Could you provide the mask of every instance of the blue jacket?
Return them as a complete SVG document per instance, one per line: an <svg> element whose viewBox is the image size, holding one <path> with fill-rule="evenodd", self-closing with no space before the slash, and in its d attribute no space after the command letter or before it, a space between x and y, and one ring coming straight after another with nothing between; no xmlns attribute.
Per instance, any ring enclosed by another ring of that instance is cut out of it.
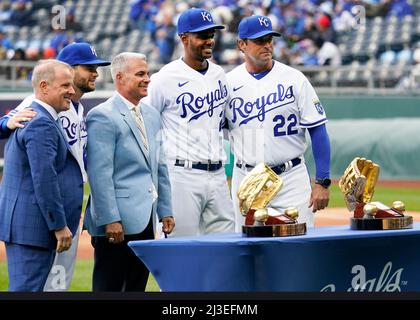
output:
<svg viewBox="0 0 420 320"><path fill-rule="evenodd" d="M81 213L83 197L83 180L77 162L70 152L64 136L57 123L49 113L41 106L34 101L31 106L38 114L22 128L14 131L6 144L5 151L3 178L0 188L0 240L13 243L37 246L52 249L56 248L56 240L54 231L68 226L74 236L79 224Z"/></svg>
<svg viewBox="0 0 420 320"><path fill-rule="evenodd" d="M145 151L140 134L130 110L117 93L109 99L91 110L87 116L88 139L87 150L88 163L87 168L91 192L91 196L85 216L84 223L89 232L93 236L105 236L105 225L119 221L123 224L124 234L139 234L146 228L152 213L154 223L156 213L159 219L172 215L170 185L167 168L160 149L161 141L160 135L161 128L160 115L155 109L143 104L141 108L148 138L149 150L149 158ZM153 184L158 194L157 201L153 202Z"/></svg>

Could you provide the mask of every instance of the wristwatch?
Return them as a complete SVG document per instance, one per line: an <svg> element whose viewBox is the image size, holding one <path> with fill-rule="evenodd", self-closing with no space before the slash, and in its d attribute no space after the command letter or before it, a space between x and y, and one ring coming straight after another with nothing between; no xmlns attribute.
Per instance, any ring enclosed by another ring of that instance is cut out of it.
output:
<svg viewBox="0 0 420 320"><path fill-rule="evenodd" d="M329 187L331 184L331 180L328 178L325 178L321 179L317 179L316 178L315 183L320 185L324 187L325 188L329 188Z"/></svg>

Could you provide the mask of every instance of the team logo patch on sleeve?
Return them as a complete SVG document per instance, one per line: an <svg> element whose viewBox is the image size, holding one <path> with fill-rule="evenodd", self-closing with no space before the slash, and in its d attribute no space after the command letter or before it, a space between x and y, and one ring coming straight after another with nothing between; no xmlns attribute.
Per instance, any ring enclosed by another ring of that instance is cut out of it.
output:
<svg viewBox="0 0 420 320"><path fill-rule="evenodd" d="M318 113L322 115L324 114L324 110L322 105L319 100L315 100L314 98L313 102L316 109Z"/></svg>

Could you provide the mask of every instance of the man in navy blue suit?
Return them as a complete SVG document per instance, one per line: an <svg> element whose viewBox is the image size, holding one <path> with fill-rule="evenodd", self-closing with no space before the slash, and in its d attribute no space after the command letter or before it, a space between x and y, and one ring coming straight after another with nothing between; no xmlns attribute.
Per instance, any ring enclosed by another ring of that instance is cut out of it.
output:
<svg viewBox="0 0 420 320"><path fill-rule="evenodd" d="M72 243L72 236L76 231L79 223L83 194L83 178L77 161L71 153L58 119L58 113L70 109L71 96L74 94L73 83L74 72L68 64L55 60L48 60L36 66L33 72L32 83L36 96L30 107L38 114L23 127L15 130L6 144L3 177L0 189L0 240L5 241L9 278L9 291L42 291L55 256L55 252L62 252L69 249Z"/></svg>

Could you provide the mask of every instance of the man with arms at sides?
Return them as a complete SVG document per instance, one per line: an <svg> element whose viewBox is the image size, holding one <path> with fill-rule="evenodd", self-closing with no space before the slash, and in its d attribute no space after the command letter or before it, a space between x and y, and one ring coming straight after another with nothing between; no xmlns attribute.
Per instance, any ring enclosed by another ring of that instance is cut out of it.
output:
<svg viewBox="0 0 420 320"><path fill-rule="evenodd" d="M235 162L232 181L232 195L235 200L236 231L240 231L245 219L240 213L236 194L241 181L256 164L263 162L270 166L284 182L284 186L270 203L271 207L282 213L287 207L296 207L299 212L298 222L306 222L309 227L314 226L314 212L326 208L329 201L330 144L325 124L327 120L325 112L313 88L306 77L299 71L272 59L273 37L281 35L273 31L271 21L266 16L253 16L244 18L240 23L238 30L239 34L238 47L243 54L246 62L226 74L232 94L226 114L229 126ZM309 131L316 168L316 181L312 187L303 156L307 146L305 132Z"/></svg>
<svg viewBox="0 0 420 320"><path fill-rule="evenodd" d="M54 59L36 66L33 72L32 83L36 96L30 107L38 114L24 127L14 131L6 144L3 177L0 193L0 240L5 241L9 278L9 291L42 291L54 260L55 251L60 252L70 249L72 243L72 236L78 228L81 213L80 209L83 199L83 178L76 159L70 152L70 148L60 127L58 113L70 109L71 97L75 92L73 88L73 69L68 65Z"/></svg>
<svg viewBox="0 0 420 320"><path fill-rule="evenodd" d="M62 49L57 57L57 60L67 63L73 67L74 73L74 82L73 87L75 91L71 98L71 102L70 109L59 113L63 131L68 142L72 153L77 160L85 182L87 182L87 177L85 169L87 133L84 114L84 108L80 101L84 93L90 92L95 90L95 81L98 76L97 68L101 66L107 66L111 63L98 58L94 47L88 43L72 43ZM74 271L80 230L80 229L74 234L72 247L68 250L61 253L57 254L52 268L45 286L44 291L67 291L70 286ZM29 107L34 99L34 95L30 95L19 105L8 114L0 119L0 138L9 136L13 129L24 126L23 122L30 120L36 113ZM64 268L64 275L61 273Z"/></svg>
<svg viewBox="0 0 420 320"><path fill-rule="evenodd" d="M148 96L144 99L144 103L156 108L161 115L164 134L163 141L172 189L172 202L177 225L174 231L174 236L182 236L234 231L234 212L223 164L226 159L224 148L222 128L228 94L227 82L223 69L211 61L215 30L225 28L214 23L211 14L207 10L193 8L182 13L178 21L178 33L184 49L183 57L168 64L152 76Z"/></svg>
<svg viewBox="0 0 420 320"><path fill-rule="evenodd" d="M94 250L93 291L145 291L149 272L142 262L126 244L130 241L135 240L154 239L156 215L163 224L163 233L170 234L175 224L172 215L169 178L166 165L161 158L160 136L161 126L159 114L154 108L144 104L139 104L140 99L147 95L147 89L150 81L148 67L145 56L141 54L125 52L117 55L111 63L111 73L117 92L106 101L91 110L87 116L88 140L88 173L91 190L91 196L85 216L84 223L92 237L92 243Z"/></svg>

